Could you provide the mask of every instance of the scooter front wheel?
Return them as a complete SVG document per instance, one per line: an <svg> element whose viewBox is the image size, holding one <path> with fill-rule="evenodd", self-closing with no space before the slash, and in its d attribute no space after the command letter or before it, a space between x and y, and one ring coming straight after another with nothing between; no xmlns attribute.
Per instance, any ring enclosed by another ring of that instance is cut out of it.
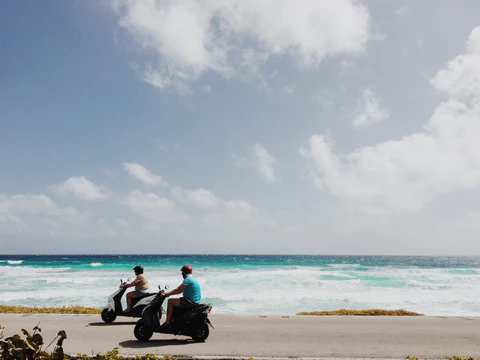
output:
<svg viewBox="0 0 480 360"><path fill-rule="evenodd" d="M153 330L147 325L143 323L139 322L140 323L137 323L134 329L134 334L136 338L140 341L147 341L151 338L153 334Z"/></svg>
<svg viewBox="0 0 480 360"><path fill-rule="evenodd" d="M191 335L192 339L196 342L202 342L206 340L208 338L209 334L209 329L207 325L208 324L202 324L194 329Z"/></svg>
<svg viewBox="0 0 480 360"><path fill-rule="evenodd" d="M106 308L102 310L101 316L102 320L106 323L111 323L115 320L117 316L116 316L115 312L107 308Z"/></svg>

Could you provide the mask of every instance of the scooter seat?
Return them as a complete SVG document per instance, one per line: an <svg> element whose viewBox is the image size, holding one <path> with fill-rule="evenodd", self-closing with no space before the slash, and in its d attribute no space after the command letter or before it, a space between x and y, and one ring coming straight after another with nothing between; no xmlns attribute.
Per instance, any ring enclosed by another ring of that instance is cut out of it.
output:
<svg viewBox="0 0 480 360"><path fill-rule="evenodd" d="M189 309L193 310L206 309L211 306L207 304L196 304Z"/></svg>
<svg viewBox="0 0 480 360"><path fill-rule="evenodd" d="M136 298L137 299L139 300L149 296L156 295L156 293L148 293L144 294Z"/></svg>

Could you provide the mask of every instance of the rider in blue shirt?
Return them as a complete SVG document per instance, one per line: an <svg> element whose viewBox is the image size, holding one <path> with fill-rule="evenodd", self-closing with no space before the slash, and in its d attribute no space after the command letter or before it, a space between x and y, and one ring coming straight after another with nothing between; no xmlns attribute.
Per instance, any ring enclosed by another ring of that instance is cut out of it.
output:
<svg viewBox="0 0 480 360"><path fill-rule="evenodd" d="M193 271L191 266L186 265L181 268L182 276L184 280L176 289L169 291L171 292L164 293L165 298L170 296L183 293L183 297L177 298L172 298L168 299L167 313L167 317L164 326L169 326L173 312L173 307L178 307L187 308L193 305L200 303L201 297L201 291L200 286L194 278L192 274Z"/></svg>

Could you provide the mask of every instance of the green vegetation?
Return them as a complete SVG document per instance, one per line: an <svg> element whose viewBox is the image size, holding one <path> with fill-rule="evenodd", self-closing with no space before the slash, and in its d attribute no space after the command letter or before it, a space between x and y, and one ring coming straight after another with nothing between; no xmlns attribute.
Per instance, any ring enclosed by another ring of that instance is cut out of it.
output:
<svg viewBox="0 0 480 360"><path fill-rule="evenodd" d="M424 314L421 314L404 310L385 310L379 309L359 310L355 310L339 309L341 310L329 311L303 312L298 313L297 315L327 316L424 316Z"/></svg>
<svg viewBox="0 0 480 360"><path fill-rule="evenodd" d="M11 360L64 360L65 358L62 345L65 338L67 338L65 331L61 330L47 347L47 348L52 344L54 340L58 338L56 345L52 353L47 353L43 348L44 343L43 338L40 334L41 330L38 325L33 328L33 334L24 329L21 330L25 337L16 334L3 340L3 327L0 325L0 359Z"/></svg>
<svg viewBox="0 0 480 360"><path fill-rule="evenodd" d="M94 308L88 308L79 306L61 307L47 308L35 307L31 308L27 307L9 306L0 305L0 313L21 314L100 314L102 310Z"/></svg>
<svg viewBox="0 0 480 360"><path fill-rule="evenodd" d="M125 358L118 355L118 349L116 348L103 355L98 354L90 356L83 354L78 354L73 356L64 354L63 347L63 342L67 337L64 330L59 331L57 335L44 350L43 347L44 343L43 338L40 334L41 329L38 325L34 327L32 334L24 329L21 330L24 335L23 337L17 334L7 338L3 342L3 332L4 328L0 324L0 359L11 360L122 360L126 359L137 360L174 360L168 356L158 357L152 354L143 355ZM58 337L58 339L55 347L51 353L46 351L48 348Z"/></svg>

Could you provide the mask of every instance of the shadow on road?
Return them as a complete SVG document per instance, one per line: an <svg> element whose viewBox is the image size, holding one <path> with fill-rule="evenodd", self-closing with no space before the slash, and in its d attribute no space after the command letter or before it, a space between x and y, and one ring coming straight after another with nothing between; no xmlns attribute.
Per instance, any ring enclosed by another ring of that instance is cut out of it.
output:
<svg viewBox="0 0 480 360"><path fill-rule="evenodd" d="M134 325L136 324L135 320L134 322L121 322L107 323L109 324L102 322L98 322L90 323L87 325L92 326L103 326L107 327L119 325Z"/></svg>
<svg viewBox="0 0 480 360"><path fill-rule="evenodd" d="M119 343L119 345L125 348L141 348L158 347L174 345L182 345L197 344L201 344L201 343L196 342L191 339L153 339L155 340L143 341L145 342L134 340L130 340L124 341Z"/></svg>

